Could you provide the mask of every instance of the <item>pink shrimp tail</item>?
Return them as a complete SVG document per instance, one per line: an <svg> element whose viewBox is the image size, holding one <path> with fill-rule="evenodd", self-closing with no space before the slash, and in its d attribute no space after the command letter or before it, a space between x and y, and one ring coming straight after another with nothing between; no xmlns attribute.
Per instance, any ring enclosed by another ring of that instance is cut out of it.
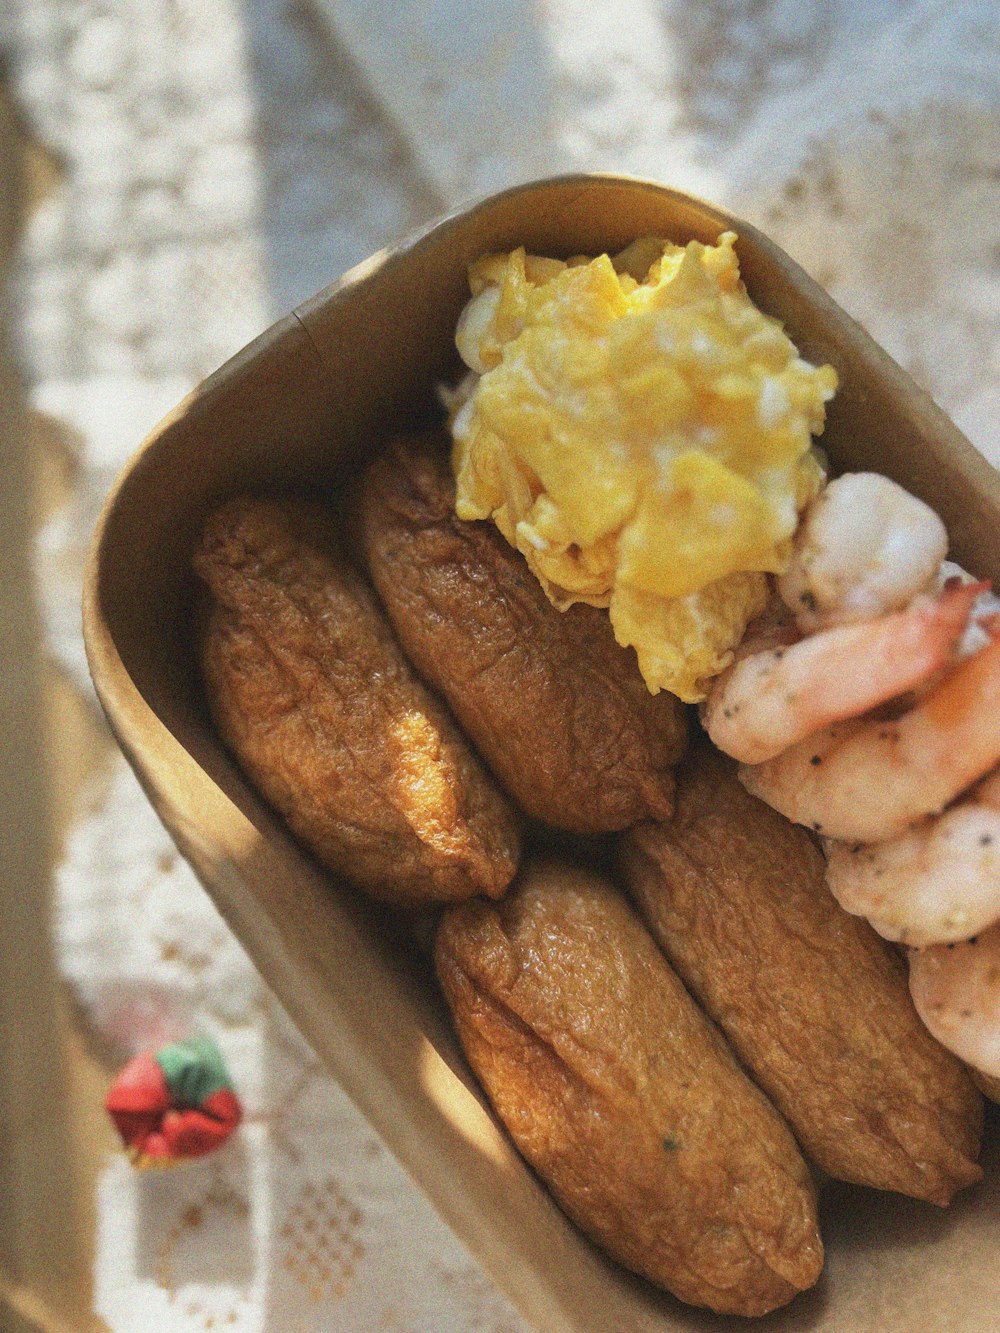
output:
<svg viewBox="0 0 1000 1333"><path fill-rule="evenodd" d="M960 629L964 628L974 604L982 594L991 591L992 586L989 580L969 583L962 583L956 576L945 581L937 602L937 608L941 611L950 611L960 623ZM991 615L980 622L985 626L992 620L997 620L1000 624L1000 615Z"/></svg>

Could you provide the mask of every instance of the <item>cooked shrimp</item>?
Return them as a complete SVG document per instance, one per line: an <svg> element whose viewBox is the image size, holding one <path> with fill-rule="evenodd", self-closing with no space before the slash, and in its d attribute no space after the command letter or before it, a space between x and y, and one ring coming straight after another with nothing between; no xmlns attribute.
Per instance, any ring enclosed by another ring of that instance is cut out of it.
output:
<svg viewBox="0 0 1000 1333"><path fill-rule="evenodd" d="M939 945L910 954L909 986L915 1007L926 1027L941 1044L979 1071L993 1078L1000 1077L1000 925L996 925L963 943Z"/></svg>
<svg viewBox="0 0 1000 1333"><path fill-rule="evenodd" d="M768 625L766 648L751 627L740 648L739 659L718 678L702 710L702 721L717 747L745 763L757 764L775 757L790 746L841 719L857 716L903 694L946 665L966 623L972 605L982 588L977 584L963 585L956 580L936 598L920 597L906 609L875 620L823 630L788 646L774 646L772 628Z"/></svg>
<svg viewBox="0 0 1000 1333"><path fill-rule="evenodd" d="M958 802L938 817L891 840L868 846L835 842L828 849L827 882L835 897L848 912L865 917L882 937L918 947L963 940L1000 920L1000 768Z"/></svg>
<svg viewBox="0 0 1000 1333"><path fill-rule="evenodd" d="M832 481L812 503L795 536L791 563L778 582L779 594L794 613L799 629L805 633L839 624L871 619L902 608L930 584L947 551L947 533L941 520L929 507L888 478L872 473L847 473Z"/></svg>
<svg viewBox="0 0 1000 1333"><path fill-rule="evenodd" d="M837 724L789 748L775 758L754 766L740 765L740 779L748 790L791 819L830 837L854 843L876 842L898 836L913 824L939 811L1000 763L1000 635L979 652L956 665L940 683L897 720L863 718Z"/></svg>
<svg viewBox="0 0 1000 1333"><path fill-rule="evenodd" d="M966 627L956 647L956 657L964 657L978 651L987 644L994 619L1000 612L1000 597L987 585L979 584L980 592L972 607ZM962 584L974 584L978 581L954 561L946 560L942 564L930 591L939 591L957 578Z"/></svg>

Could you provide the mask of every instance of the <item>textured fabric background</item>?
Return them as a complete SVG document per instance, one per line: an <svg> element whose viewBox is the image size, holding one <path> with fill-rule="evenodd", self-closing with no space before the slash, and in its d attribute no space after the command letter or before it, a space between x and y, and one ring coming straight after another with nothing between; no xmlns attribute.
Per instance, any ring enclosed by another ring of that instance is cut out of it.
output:
<svg viewBox="0 0 1000 1333"><path fill-rule="evenodd" d="M188 389L268 323L373 250L468 196L547 171L576 168L636 171L691 190L745 215L780 242L931 391L989 458L1000 465L1000 19L994 2L800 0L603 0L496 0L488 7L433 0L402 6L382 0L6 0L0 35L25 117L62 166L62 184L35 214L23 244L17 283L22 360L36 410L56 419L73 448L73 498L41 535L39 570L50 649L86 693L78 610L82 556L102 495L141 436ZM216 1036L249 1109L247 1128L220 1154L182 1172L138 1178L119 1157L109 1160L98 1194L97 1309L116 1333L146 1330L510 1330L521 1322L419 1195L305 1046L172 847L121 763L71 836L60 875L59 945L62 967L96 1032L122 1055L194 1029Z"/></svg>

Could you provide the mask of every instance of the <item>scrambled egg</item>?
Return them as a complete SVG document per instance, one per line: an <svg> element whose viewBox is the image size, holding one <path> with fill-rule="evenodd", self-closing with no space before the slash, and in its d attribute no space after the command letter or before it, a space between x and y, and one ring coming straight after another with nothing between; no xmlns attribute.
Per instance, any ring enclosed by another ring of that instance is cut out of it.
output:
<svg viewBox="0 0 1000 1333"><path fill-rule="evenodd" d="M650 690L668 689L690 703L704 698L707 682L727 666L747 623L764 608L767 573L785 569L799 512L821 487L824 475L810 438L824 428L825 406L837 387L834 369L807 364L777 321L755 308L740 281L734 234L726 232L715 246L641 240L620 255L559 261L514 252L481 258L469 271L473 296L460 319L455 342L470 372L451 402L458 516L494 520L508 541L522 552L552 601L563 610L577 600L608 608L619 643L633 646Z"/></svg>

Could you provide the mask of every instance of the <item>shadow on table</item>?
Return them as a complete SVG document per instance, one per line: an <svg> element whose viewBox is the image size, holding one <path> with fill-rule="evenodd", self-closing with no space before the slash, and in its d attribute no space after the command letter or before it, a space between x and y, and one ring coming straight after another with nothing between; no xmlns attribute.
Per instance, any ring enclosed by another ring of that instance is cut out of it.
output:
<svg viewBox="0 0 1000 1333"><path fill-rule="evenodd" d="M136 1273L141 1278L150 1280L174 1296L181 1286L223 1287L237 1299L247 1299L256 1266L256 1232L253 1211L252 1169L249 1150L238 1134L214 1155L173 1168L136 1173L130 1178L135 1194Z"/></svg>

